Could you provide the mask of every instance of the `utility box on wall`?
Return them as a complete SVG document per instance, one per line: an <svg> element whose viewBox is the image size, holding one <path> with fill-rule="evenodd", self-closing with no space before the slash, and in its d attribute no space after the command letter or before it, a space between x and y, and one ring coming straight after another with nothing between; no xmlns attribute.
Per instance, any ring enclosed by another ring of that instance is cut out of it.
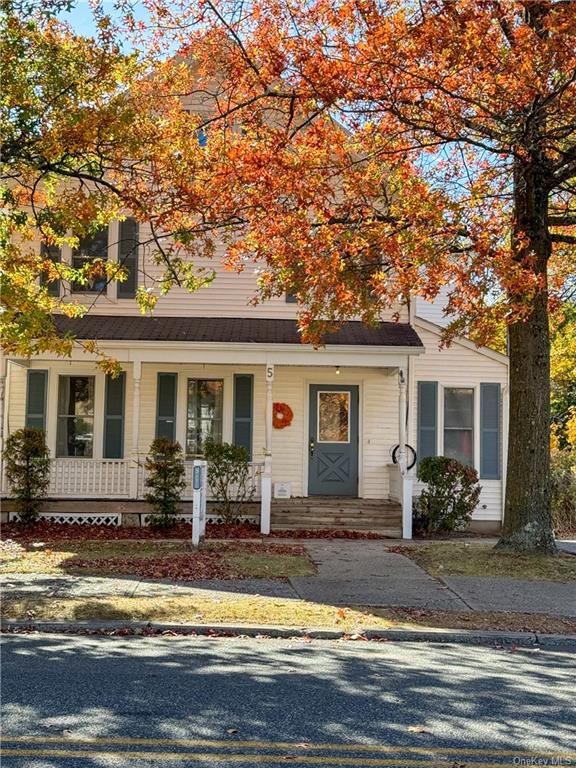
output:
<svg viewBox="0 0 576 768"><path fill-rule="evenodd" d="M274 482L274 499L287 499L291 497L291 483L287 482Z"/></svg>

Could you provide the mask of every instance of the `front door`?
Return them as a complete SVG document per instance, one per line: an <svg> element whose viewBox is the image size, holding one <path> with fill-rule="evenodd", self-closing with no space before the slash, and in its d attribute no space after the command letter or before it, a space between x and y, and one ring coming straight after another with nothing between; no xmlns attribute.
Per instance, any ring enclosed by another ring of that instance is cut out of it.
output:
<svg viewBox="0 0 576 768"><path fill-rule="evenodd" d="M308 495L358 496L358 387L341 385L310 385L309 474Z"/></svg>

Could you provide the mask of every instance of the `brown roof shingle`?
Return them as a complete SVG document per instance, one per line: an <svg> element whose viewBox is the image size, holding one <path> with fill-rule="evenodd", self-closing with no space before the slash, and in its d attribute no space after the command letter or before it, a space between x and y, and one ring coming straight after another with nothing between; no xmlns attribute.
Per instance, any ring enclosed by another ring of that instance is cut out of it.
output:
<svg viewBox="0 0 576 768"><path fill-rule="evenodd" d="M59 333L69 332L79 339L138 341L169 341L270 344L297 344L301 341L296 321L287 319L180 317L160 317L88 315L82 318L54 317ZM342 324L339 330L325 337L326 345L344 345L402 347L423 347L422 342L412 326L405 323L383 322L373 327L367 326L360 322L350 321Z"/></svg>

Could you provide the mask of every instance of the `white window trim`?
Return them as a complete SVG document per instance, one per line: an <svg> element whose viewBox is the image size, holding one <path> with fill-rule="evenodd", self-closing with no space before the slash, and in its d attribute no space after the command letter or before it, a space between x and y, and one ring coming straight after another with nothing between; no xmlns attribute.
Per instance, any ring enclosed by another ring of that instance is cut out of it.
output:
<svg viewBox="0 0 576 768"><path fill-rule="evenodd" d="M473 391L473 467L479 474L480 470L480 385L467 383L454 383L444 384L439 381L439 394L437 406L438 411L437 413L438 433L437 438L439 455L444 456L444 407L445 389L468 389Z"/></svg>
<svg viewBox="0 0 576 768"><path fill-rule="evenodd" d="M228 407L226 396L226 390L231 388L226 386L226 377L223 375L192 375L188 374L184 377L185 381L185 391L186 399L184 413L184 441L182 444L184 456L189 460L196 456L187 454L188 406L188 385L190 381L218 381L222 382L222 414L221 421L222 443L232 443L232 435L228 440L225 436L224 430L225 422L225 412ZM233 402L231 402L229 407L233 408Z"/></svg>
<svg viewBox="0 0 576 768"><path fill-rule="evenodd" d="M47 418L46 422L48 445L51 457L57 458L58 400L59 376L90 376L94 378L94 418L93 451L92 457L58 457L65 459L83 461L103 458L104 408L105 374L101 371L85 366L72 366L68 372L60 366L46 366L38 365L38 368L48 369L47 394Z"/></svg>
<svg viewBox="0 0 576 768"><path fill-rule="evenodd" d="M53 298L62 298L73 297L78 300L85 296L90 297L98 296L98 298L105 297L107 301L117 304L120 301L134 301L131 298L119 299L117 295L117 282L113 281L108 282L105 293L98 294L90 292L77 291L73 291L70 285L65 285L65 280L60 280L59 289L60 289L59 296ZM117 264L119 259L119 242L120 224L119 220L112 220L108 225L107 257L109 262ZM60 247L61 257L61 263L67 266L71 266L73 262L73 250L70 245L65 244ZM138 269L140 262L140 249L138 255ZM41 241L38 247L40 254ZM37 281L40 285L40 276Z"/></svg>

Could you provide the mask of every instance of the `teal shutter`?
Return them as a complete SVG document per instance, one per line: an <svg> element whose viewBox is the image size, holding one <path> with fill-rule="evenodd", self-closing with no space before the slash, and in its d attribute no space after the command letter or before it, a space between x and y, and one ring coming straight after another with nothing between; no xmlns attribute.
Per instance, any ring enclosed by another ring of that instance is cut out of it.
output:
<svg viewBox="0 0 576 768"><path fill-rule="evenodd" d="M172 441L175 441L176 414L177 373L159 373L157 379L157 410L156 437L165 437Z"/></svg>
<svg viewBox="0 0 576 768"><path fill-rule="evenodd" d="M41 248L41 255L44 260L49 260L56 264L61 263L61 249L56 246L42 243ZM47 287L48 294L53 297L60 297L60 280L52 281L48 282L47 273L43 271L40 276L40 284Z"/></svg>
<svg viewBox="0 0 576 768"><path fill-rule="evenodd" d="M500 383L481 383L480 388L480 479L500 479L501 475L500 468L500 444L501 440L500 407Z"/></svg>
<svg viewBox="0 0 576 768"><path fill-rule="evenodd" d="M119 264L124 267L128 275L126 280L117 284L117 294L118 298L135 298L138 281L138 222L133 218L128 218L120 223L119 232Z"/></svg>
<svg viewBox="0 0 576 768"><path fill-rule="evenodd" d="M242 446L247 450L251 459L252 456L252 434L253 412L253 375L243 374L238 374L234 376L234 404L233 427L233 441L235 445Z"/></svg>
<svg viewBox="0 0 576 768"><path fill-rule="evenodd" d="M48 371L44 370L29 370L27 378L26 421L25 421L26 427L36 428L46 430L46 411Z"/></svg>
<svg viewBox="0 0 576 768"><path fill-rule="evenodd" d="M437 429L438 397L438 383L431 381L418 381L418 388L417 419L417 452L419 461L427 456L437 456Z"/></svg>
<svg viewBox="0 0 576 768"><path fill-rule="evenodd" d="M105 400L104 447L103 458L110 459L124 459L124 421L125 399L125 373L123 372L117 377L113 379L110 375L106 375Z"/></svg>

